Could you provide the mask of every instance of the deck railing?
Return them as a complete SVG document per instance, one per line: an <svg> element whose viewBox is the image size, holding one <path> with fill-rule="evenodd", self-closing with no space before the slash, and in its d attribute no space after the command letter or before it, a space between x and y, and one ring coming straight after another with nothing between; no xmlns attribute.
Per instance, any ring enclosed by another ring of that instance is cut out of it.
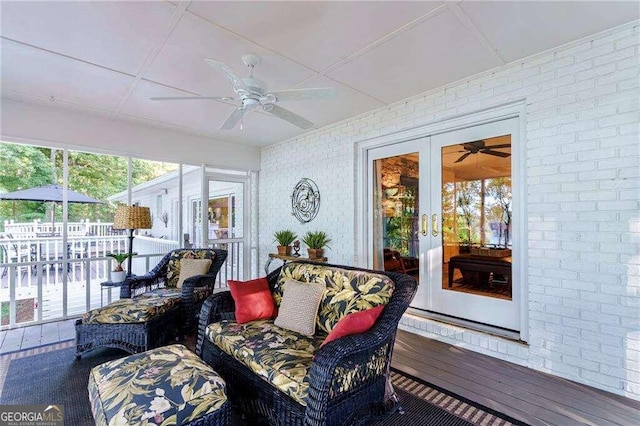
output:
<svg viewBox="0 0 640 426"><path fill-rule="evenodd" d="M119 288L102 288L99 283L109 280L113 260L105 255L110 252L126 251L126 236L86 237L68 237L66 251L62 246L61 237L2 240L0 244L6 254L0 261L0 329L12 328L73 317L105 304L119 297ZM166 253L179 247L179 242L140 236L134 239L134 251L139 254L133 259L132 270L134 274L143 274L151 270ZM242 240L230 239L218 242L211 247L227 249L229 254L216 280L216 287L225 287L228 279L243 279L243 261Z"/></svg>
<svg viewBox="0 0 640 426"><path fill-rule="evenodd" d="M44 222L39 221L15 223L13 220L4 220L4 233L10 235L15 238L35 238L39 236L58 236L62 235L64 225L62 222L58 223ZM67 226L68 236L83 236L87 235L102 236L125 234L125 231L114 230L111 222L91 222L88 220L82 220L79 222L68 222Z"/></svg>

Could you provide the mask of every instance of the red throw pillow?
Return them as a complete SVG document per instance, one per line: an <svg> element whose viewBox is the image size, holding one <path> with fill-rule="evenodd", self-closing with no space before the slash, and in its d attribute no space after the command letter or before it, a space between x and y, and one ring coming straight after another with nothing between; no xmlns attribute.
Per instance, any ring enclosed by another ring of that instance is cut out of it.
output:
<svg viewBox="0 0 640 426"><path fill-rule="evenodd" d="M265 277L244 282L240 281L228 280L228 286L235 303L235 314L237 323L240 324L260 319L268 319L275 318L277 314L277 310L271 293L269 287L267 279Z"/></svg>
<svg viewBox="0 0 640 426"><path fill-rule="evenodd" d="M339 321L321 345L320 348L329 342L348 335L364 333L372 327L384 309L384 305L379 305L379 306L362 311L352 313L347 315L341 319Z"/></svg>

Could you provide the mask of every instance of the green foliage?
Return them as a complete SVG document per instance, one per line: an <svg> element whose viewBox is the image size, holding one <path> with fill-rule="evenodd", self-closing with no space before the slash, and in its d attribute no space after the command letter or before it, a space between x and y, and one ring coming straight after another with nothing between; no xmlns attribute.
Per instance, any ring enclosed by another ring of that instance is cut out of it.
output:
<svg viewBox="0 0 640 426"><path fill-rule="evenodd" d="M109 257L113 258L117 263L117 265L114 269L115 272L123 271L122 264L122 263L130 257L137 255L136 251L130 255L128 254L130 253L107 253L106 256Z"/></svg>
<svg viewBox="0 0 640 426"><path fill-rule="evenodd" d="M459 239L469 245L480 242L480 227L479 223L480 213L480 200L481 186L480 181L462 181L456 183L457 189L457 204L459 216L464 221L464 225L458 228Z"/></svg>
<svg viewBox="0 0 640 426"><path fill-rule="evenodd" d="M328 238L327 234L323 231L314 231L316 232L309 231L303 236L302 241L308 248L315 249L320 249L325 247L330 248L327 244L333 240Z"/></svg>
<svg viewBox="0 0 640 426"><path fill-rule="evenodd" d="M401 208L396 207L394 216L385 217L385 246L400 252L404 256L408 256L410 251L410 247L415 245L417 240L416 236L418 219L416 209L417 188L408 186L405 190L405 196L401 198L397 202L401 203Z"/></svg>
<svg viewBox="0 0 640 426"><path fill-rule="evenodd" d="M50 161L42 150L31 146L0 143L0 189L2 193L31 188L52 183L53 175ZM47 205L43 203L26 201L0 201L0 219L13 219L19 221L30 221L34 219L44 217Z"/></svg>
<svg viewBox="0 0 640 426"><path fill-rule="evenodd" d="M290 245L296 240L297 236L293 231L289 230L282 230L274 233L275 240L273 241L275 242L277 241L279 245L284 246L288 246Z"/></svg>
<svg viewBox="0 0 640 426"><path fill-rule="evenodd" d="M69 221L76 222L82 219L107 222L112 221L116 209L107 203L107 197L127 190L128 161L125 157L97 154L75 151L69 151L68 157L69 173L68 184L71 189L102 201L105 204L76 204L72 203L68 204ZM0 192L8 192L55 183L62 184L63 154L61 150L0 142ZM0 225L4 219L12 219L17 222L27 222L36 219L50 221L51 203L20 201L0 201ZM146 182L175 169L176 165L149 161L140 159L132 159L132 180L134 185ZM59 204L55 210L57 222L62 220L62 209Z"/></svg>

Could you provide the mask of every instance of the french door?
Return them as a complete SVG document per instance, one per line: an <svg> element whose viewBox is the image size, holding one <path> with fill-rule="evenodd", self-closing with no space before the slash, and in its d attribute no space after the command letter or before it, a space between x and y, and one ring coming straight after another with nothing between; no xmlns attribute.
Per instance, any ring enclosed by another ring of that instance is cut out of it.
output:
<svg viewBox="0 0 640 426"><path fill-rule="evenodd" d="M413 276L419 281L418 291L411 306L419 310L515 331L519 330L519 289L512 272L518 258L512 254L517 238L513 231L519 212L514 210L512 179L512 146L517 144L517 119L508 119L369 150L368 155L369 185L368 205L372 207L369 216L369 264L376 269L403 272Z"/></svg>

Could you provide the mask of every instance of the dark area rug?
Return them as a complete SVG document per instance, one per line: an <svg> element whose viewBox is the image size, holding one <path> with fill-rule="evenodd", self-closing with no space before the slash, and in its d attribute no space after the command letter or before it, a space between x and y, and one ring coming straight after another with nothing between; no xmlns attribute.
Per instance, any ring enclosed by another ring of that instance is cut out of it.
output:
<svg viewBox="0 0 640 426"><path fill-rule="evenodd" d="M94 425L87 391L88 374L91 368L101 363L127 355L124 351L113 349L98 349L85 355L77 362L74 357L75 348L70 341L57 344L1 356L0 361L0 404L6 405L17 404L60 404L64 406L66 424L75 426ZM509 425L508 419L503 418L440 391L397 372L393 372L393 381L405 414L395 413L380 420L376 425L385 426L463 426L474 424L493 425ZM238 412L232 414L232 426L249 426L249 422L244 422Z"/></svg>

